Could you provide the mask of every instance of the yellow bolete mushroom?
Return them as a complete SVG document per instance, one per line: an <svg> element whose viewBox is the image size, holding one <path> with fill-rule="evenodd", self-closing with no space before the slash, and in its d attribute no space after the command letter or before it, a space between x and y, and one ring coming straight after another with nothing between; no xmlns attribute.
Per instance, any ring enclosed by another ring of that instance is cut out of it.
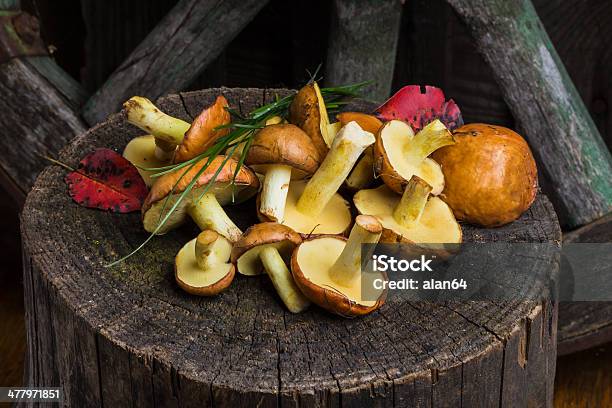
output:
<svg viewBox="0 0 612 408"><path fill-rule="evenodd" d="M179 163L190 159L203 152L214 144L216 140L227 134L228 129L215 129L219 126L230 123L230 116L226 109L228 103L222 95L218 97L213 105L204 109L196 119L190 124L180 119L167 115L160 110L148 99L136 96L124 103L124 112L128 122L151 134L132 139L124 149L123 156L136 166L148 187L152 184L151 172L143 169L161 167L172 163Z"/></svg>
<svg viewBox="0 0 612 408"><path fill-rule="evenodd" d="M359 213L376 216L384 227L381 242L388 243L401 242L423 244L454 244L462 242L462 231L449 206L438 197L430 196L433 187L417 176L412 176L401 197L396 194L385 185L374 189L362 190L355 194L353 201Z"/></svg>
<svg viewBox="0 0 612 408"><path fill-rule="evenodd" d="M345 181L346 187L352 191L357 191L366 188L373 182L375 177L373 165L374 161L373 152L373 147L369 146L364 152L362 156L354 167ZM335 116L342 127L351 121L356 121L362 129L375 135L378 133L383 124L378 118L372 115L360 112L343 112Z"/></svg>
<svg viewBox="0 0 612 408"><path fill-rule="evenodd" d="M213 296L223 291L231 284L235 275L235 266L229 262L232 246L231 242L213 230L205 230L200 233L197 238L190 241L180 249L175 259L175 278L179 286L188 293L201 296Z"/></svg>
<svg viewBox="0 0 612 408"><path fill-rule="evenodd" d="M415 135L409 124L398 120L389 121L378 132L376 143L374 147L375 165L376 171L387 186L398 194L402 194L406 185L412 176L415 175L426 181L432 188L431 194L436 195L441 193L444 187L444 177L440 165L428 156L439 148L453 144L454 140L451 133L440 120L436 119Z"/></svg>
<svg viewBox="0 0 612 408"><path fill-rule="evenodd" d="M373 144L374 138L371 133L363 131L356 122L350 122L341 129L335 139L329 152L317 170L308 182L300 181L290 183L285 207L283 224L302 234L344 234L348 229L352 220L349 204L337 192L361 154L367 147ZM261 219L268 219L260 214Z"/></svg>
<svg viewBox="0 0 612 408"><path fill-rule="evenodd" d="M362 260L371 258L371 252L362 254L362 244L377 244L382 232L382 226L375 217L359 215L356 219L348 239L338 236L321 236L308 239L298 246L291 257L291 271L296 283L304 295L314 303L327 310L342 316L355 316L367 314L381 307L385 300L386 292L383 285L376 285L375 280L385 281L388 277L383 273L361 273Z"/></svg>
<svg viewBox="0 0 612 408"><path fill-rule="evenodd" d="M231 254L231 260L237 267L239 273L246 275L258 275L266 271L281 299L289 310L294 313L301 312L309 306L309 301L303 295L297 287L290 272L285 263L290 257L293 249L302 242L300 235L286 226L276 223L263 223L254 225L247 229L240 239L235 244Z"/></svg>
<svg viewBox="0 0 612 408"><path fill-rule="evenodd" d="M299 90L292 101L289 107L289 122L298 126L309 135L321 157L325 157L331 146L338 124L330 124L328 115L323 96L317 83L313 81Z"/></svg>
<svg viewBox="0 0 612 408"><path fill-rule="evenodd" d="M259 181L256 175L246 166L242 166L233 179L238 162L234 159L223 156L216 156L197 179L190 192L181 201L157 233L162 234L181 225L190 216L202 230L211 229L224 236L232 242L236 241L242 233L224 211L222 205L242 202L256 194L259 187ZM207 158L200 161L190 168L180 169L159 177L152 187L142 206L143 224L146 231L154 232L162 220L174 205L190 183L207 163ZM215 177L213 185L208 185Z"/></svg>
<svg viewBox="0 0 612 408"><path fill-rule="evenodd" d="M267 126L258 132L254 138L245 159L245 163L256 172L265 175L259 202L259 212L272 221L283 222L286 201L290 180L300 180L310 176L315 172L320 163L319 155L310 138L297 126L290 124L277 124Z"/></svg>

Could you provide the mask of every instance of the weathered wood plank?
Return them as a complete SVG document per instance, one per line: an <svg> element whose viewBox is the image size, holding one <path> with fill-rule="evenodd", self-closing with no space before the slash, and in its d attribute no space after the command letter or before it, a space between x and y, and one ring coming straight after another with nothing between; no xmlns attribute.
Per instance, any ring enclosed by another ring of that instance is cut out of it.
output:
<svg viewBox="0 0 612 408"><path fill-rule="evenodd" d="M19 10L21 7L21 1L19 0L0 0L0 10Z"/></svg>
<svg viewBox="0 0 612 408"><path fill-rule="evenodd" d="M84 118L91 124L101 122L109 113L117 111L123 101L134 95L156 98L169 92L181 90L197 77L200 72L220 54L225 47L257 13L268 2L264 0L230 0L226 1L208 0L181 0L122 64L115 71L108 80L87 103L83 112Z"/></svg>
<svg viewBox="0 0 612 408"><path fill-rule="evenodd" d="M603 142L596 127L558 56L531 2L527 0L509 2L500 0L448 0L469 27L480 50L491 67L518 125L530 142L544 175L553 181L551 185L552 198L562 223L568 227L581 226L598 218L612 210L612 157Z"/></svg>
<svg viewBox="0 0 612 408"><path fill-rule="evenodd" d="M398 0L334 0L332 10L332 22L329 34L329 45L325 73L325 83L330 84L343 84L367 81L374 82L364 90L364 97L374 101L383 101L390 95L393 78L402 9L402 2Z"/></svg>
<svg viewBox="0 0 612 408"><path fill-rule="evenodd" d="M72 138L86 129L84 125L63 94L41 75L31 60L14 59L0 66L0 113L0 125L3 135L0 139L0 166L6 178L5 184L13 184L16 201L21 203L32 185L39 171L48 164L40 155L54 155Z"/></svg>

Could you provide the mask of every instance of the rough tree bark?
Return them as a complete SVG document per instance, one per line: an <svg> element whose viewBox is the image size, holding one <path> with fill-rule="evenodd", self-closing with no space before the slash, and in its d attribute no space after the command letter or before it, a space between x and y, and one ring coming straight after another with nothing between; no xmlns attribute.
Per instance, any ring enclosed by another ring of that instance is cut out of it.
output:
<svg viewBox="0 0 612 408"><path fill-rule="evenodd" d="M368 99L381 102L388 98L391 91L402 10L402 2L398 0L370 0L366 1L354 0L334 0L332 8L332 20L329 36L329 43L324 80L328 84L345 84L366 81L374 82L364 90L364 96Z"/></svg>
<svg viewBox="0 0 612 408"><path fill-rule="evenodd" d="M122 102L135 95L145 96L154 99L169 92L181 90L195 79L201 71L218 56L227 45L259 11L268 2L260 0L181 0L147 37L115 71L103 86L93 95L84 108L83 115L86 121L92 125L105 119L109 114L118 110Z"/></svg>
<svg viewBox="0 0 612 408"><path fill-rule="evenodd" d="M173 281L173 258L179 248L196 234L196 228L187 226L155 240L139 254L113 269L101 266L127 252L145 238L139 214L113 214L79 207L67 196L61 167L50 167L43 172L27 200L22 219L28 339L27 377L29 386L60 385L67 406L279 406L504 406L552 406L556 345L556 304L547 301L533 302L517 299L503 301L439 303L392 301L373 314L360 319L342 319L313 308L303 314L291 315L278 300L268 279L237 277L227 292L208 300L186 295ZM466 241L558 242L561 234L552 206L542 194L518 222L491 231L463 226ZM221 88L170 96L157 101L161 109L188 121L221 92L242 113L289 91ZM118 114L72 141L59 157L69 165L75 165L83 155L98 147L123 148L129 139L141 133ZM253 201L228 210L239 226L254 222Z"/></svg>
<svg viewBox="0 0 612 408"><path fill-rule="evenodd" d="M447 0L469 27L481 52L493 70L495 77L514 116L539 160L540 168L551 181L552 199L563 224L571 228L586 224L612 211L612 158L556 52L530 0L505 1L501 0Z"/></svg>

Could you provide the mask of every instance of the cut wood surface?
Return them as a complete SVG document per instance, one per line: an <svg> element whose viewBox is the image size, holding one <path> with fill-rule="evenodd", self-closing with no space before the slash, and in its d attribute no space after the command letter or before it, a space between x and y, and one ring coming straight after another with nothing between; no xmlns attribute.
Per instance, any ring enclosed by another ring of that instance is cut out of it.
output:
<svg viewBox="0 0 612 408"><path fill-rule="evenodd" d="M77 85L48 57L30 57L21 59L15 58L0 66L0 125L0 181L17 202L22 202L38 174L48 163L41 155L54 156L69 140L86 129L74 108L81 101L82 94Z"/></svg>
<svg viewBox="0 0 612 408"><path fill-rule="evenodd" d="M331 86L335 84L346 84L367 81L372 81L372 85L368 86L364 91L364 96L370 100L382 102L390 96L402 10L402 2L398 0L334 0L332 8L332 20L329 36L329 43L324 81Z"/></svg>
<svg viewBox="0 0 612 408"><path fill-rule="evenodd" d="M28 340L27 380L30 386L61 385L66 404L70 406L252 406L462 406L551 406L556 352L556 305L549 302L530 302L520 299L495 302L391 302L367 317L350 320L334 317L314 307L299 316L288 313L276 297L270 281L264 278L237 277L229 290L212 299L189 296L179 289L173 277L173 259L178 249L198 232L189 226L153 240L142 252L117 267L105 269L102 265L127 253L146 237L138 214L120 215L83 208L72 202L66 192L62 168L49 167L42 173L27 200L22 219ZM552 206L541 194L530 210L514 223L491 231L464 226L464 237L470 241L559 242L560 231ZM157 101L161 108L188 121L220 93L244 113L286 91L220 88L172 96ZM75 139L59 157L72 166L95 147L123 148L129 139L142 133L118 114ZM253 222L254 206L252 202L228 210L240 227Z"/></svg>
<svg viewBox="0 0 612 408"><path fill-rule="evenodd" d="M83 115L87 122L93 125L105 119L109 114L118 110L122 102L135 95L144 96L153 99L170 92L181 90L194 80L222 51L268 1L262 0L181 0L117 69L106 82L92 97L83 111Z"/></svg>
<svg viewBox="0 0 612 408"><path fill-rule="evenodd" d="M551 182L552 199L563 224L571 228L586 224L612 211L612 158L559 58L530 1L524 0L509 2L501 0L448 0L470 29L479 49L490 66L519 127L529 141L539 161L540 169Z"/></svg>

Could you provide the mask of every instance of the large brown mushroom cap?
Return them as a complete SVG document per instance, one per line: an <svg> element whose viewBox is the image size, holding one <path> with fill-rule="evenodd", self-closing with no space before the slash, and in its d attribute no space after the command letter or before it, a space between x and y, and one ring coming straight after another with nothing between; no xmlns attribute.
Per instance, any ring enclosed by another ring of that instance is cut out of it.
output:
<svg viewBox="0 0 612 408"><path fill-rule="evenodd" d="M294 98L289 108L289 121L299 127L306 132L311 139L320 157L325 157L329 149L328 143L326 141L326 135L322 134L327 131L327 127L329 121L323 99L320 93L320 91L316 82L312 82L301 88Z"/></svg>
<svg viewBox="0 0 612 408"><path fill-rule="evenodd" d="M175 279L177 283L182 289L191 294L201 296L213 296L225 290L232 282L235 276L235 268L233 264L229 263L220 263L212 267L206 271L202 271L194 256L197 237L184 245L178 253L175 259Z"/></svg>
<svg viewBox="0 0 612 408"><path fill-rule="evenodd" d="M246 157L245 163L258 173L265 173L267 166L279 164L286 165L292 168L292 179L297 178L302 178L314 174L320 163L320 157L310 137L302 130L298 127L292 124L275 124L267 126L260 130L254 138Z"/></svg>
<svg viewBox="0 0 612 408"><path fill-rule="evenodd" d="M294 250L291 259L291 269L294 280L299 288L306 297L319 306L333 313L347 317L361 316L370 313L383 305L386 299L387 290L382 290L376 300L361 300L361 290L357 288L341 288L326 275L322 270L328 270L332 267L346 245L347 239L343 237L328 235L308 238ZM364 274L364 279L374 279L374 274ZM380 279L387 280L386 274L380 273ZM313 270L318 270L322 272L314 274Z"/></svg>
<svg viewBox="0 0 612 408"><path fill-rule="evenodd" d="M264 269L260 259L259 254L264 247L273 245L287 262L294 248L302 242L300 235L287 226L271 222L265 223L255 224L247 229L242 236L234 245L231 255L231 262L235 264L240 273L246 275L256 275L264 273Z"/></svg>
<svg viewBox="0 0 612 408"><path fill-rule="evenodd" d="M529 146L519 134L505 127L482 124L469 124L458 129L453 133L457 144L439 149L433 155L436 161L441 164L446 182L441 197L453 210L457 218L478 225L489 227L500 226L515 220L532 205L537 193L538 181L536 164Z"/></svg>
<svg viewBox="0 0 612 408"><path fill-rule="evenodd" d="M167 211L173 206L179 196L208 161L204 159L195 164L190 170L188 166L159 177L152 187L142 206L143 222L147 231L155 229L160 219L160 215L165 203ZM239 203L255 195L259 187L259 181L255 173L245 166L241 167L235 179L235 186L231 185L238 162L232 158L228 158L221 170L216 176L214 185L209 188L208 192L214 193L221 206L231 202ZM195 199L201 195L202 191L211 180L226 158L225 156L216 156L204 172L199 176L189 195L183 199L170 218L159 233L164 233L182 224L187 217L186 208ZM167 194L173 195L166 205ZM188 172L181 178L186 170Z"/></svg>
<svg viewBox="0 0 612 408"><path fill-rule="evenodd" d="M220 95L216 99L215 103L201 112L196 119L192 122L191 126L185 134L183 141L178 147L174 156L174 163L180 163L191 159L202 153L212 146L219 138L229 134L229 128L214 130L219 126L225 125L230 123L231 118L229 112L225 109L229 105L224 96Z"/></svg>

